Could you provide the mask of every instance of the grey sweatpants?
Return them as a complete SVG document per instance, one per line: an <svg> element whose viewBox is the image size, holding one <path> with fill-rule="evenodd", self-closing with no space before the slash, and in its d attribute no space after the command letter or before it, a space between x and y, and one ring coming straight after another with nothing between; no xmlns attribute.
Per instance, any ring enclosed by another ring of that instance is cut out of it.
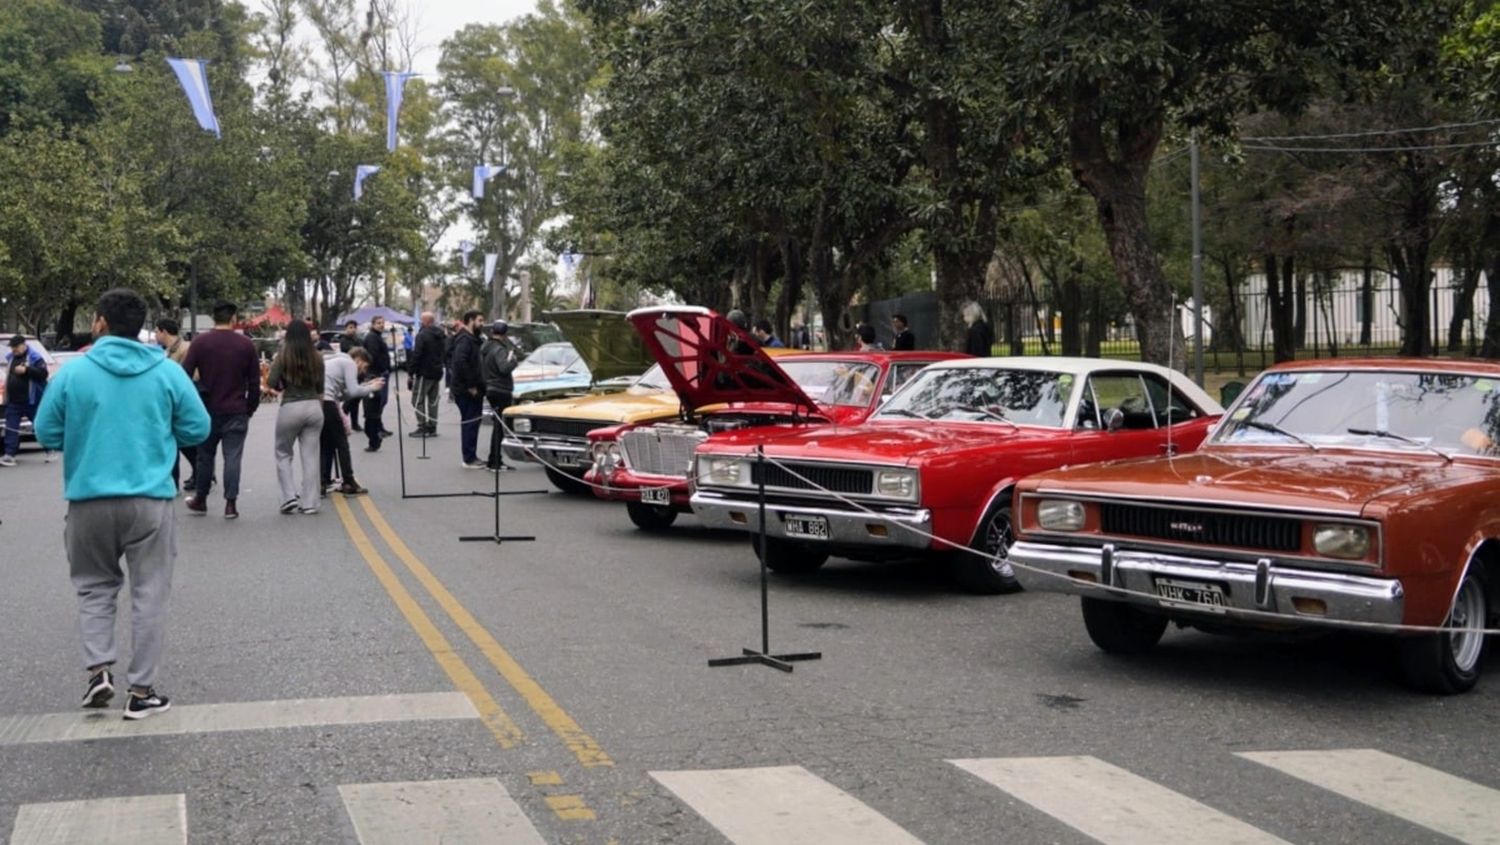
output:
<svg viewBox="0 0 1500 845"><path fill-rule="evenodd" d="M324 417L321 400L306 400L281 404L277 415L275 435L275 451L277 475L283 501L298 499L302 508L309 509L318 507L320 495L321 434L324 423ZM301 453L302 475L300 489L294 478L293 463L294 443Z"/></svg>
<svg viewBox="0 0 1500 845"><path fill-rule="evenodd" d="M418 427L422 429L435 430L437 425L441 383L441 379L431 379L418 376L414 378L412 391L414 408Z"/></svg>
<svg viewBox="0 0 1500 845"><path fill-rule="evenodd" d="M123 585L122 556L128 566L131 585L132 654L126 679L132 687L150 688L154 683L164 648L167 609L176 554L176 512L174 500L133 497L70 502L65 524L65 545L72 581L79 600L79 617L86 668L116 662L115 630L118 594Z"/></svg>

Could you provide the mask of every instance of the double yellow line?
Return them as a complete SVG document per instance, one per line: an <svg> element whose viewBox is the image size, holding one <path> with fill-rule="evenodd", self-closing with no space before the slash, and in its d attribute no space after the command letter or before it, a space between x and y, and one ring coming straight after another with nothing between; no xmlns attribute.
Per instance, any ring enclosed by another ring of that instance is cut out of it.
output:
<svg viewBox="0 0 1500 845"><path fill-rule="evenodd" d="M367 518L403 565L494 668L585 767L613 766L612 759L445 587L403 541L368 497L359 500ZM379 553L344 496L331 496L335 510L354 544L392 600L459 691L470 698L482 720L502 748L511 748L524 739L523 733L453 647Z"/></svg>

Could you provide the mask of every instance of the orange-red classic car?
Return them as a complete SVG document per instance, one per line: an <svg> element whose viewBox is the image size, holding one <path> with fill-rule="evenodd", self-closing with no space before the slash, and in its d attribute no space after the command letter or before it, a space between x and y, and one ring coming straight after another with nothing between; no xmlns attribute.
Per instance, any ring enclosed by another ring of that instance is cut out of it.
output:
<svg viewBox="0 0 1500 845"><path fill-rule="evenodd" d="M932 364L920 372L863 424L777 432L754 429L715 434L697 448L693 511L708 526L750 532L757 553L762 487L765 495L765 566L782 573L808 572L819 567L832 555L862 560L925 556L952 560L957 582L972 592L999 593L1019 589L1005 555L1012 542L1012 491L1018 479L1066 464L1153 455L1196 448L1223 409L1182 374L1148 364L1078 358L976 358ZM985 552L986 556L949 553L965 546ZM764 447L765 463L757 461L757 448Z"/></svg>
<svg viewBox="0 0 1500 845"><path fill-rule="evenodd" d="M627 315L681 402L678 416L671 420L647 420L594 429L588 433L591 467L585 477L599 498L625 502L630 520L641 530L660 531L671 527L679 513L689 512L691 466L694 449L715 432L770 426L792 428L858 424L865 419L900 386L930 363L967 358L963 354L936 351L792 353L781 349L773 360L751 335L711 310L695 307L663 306L640 309Z"/></svg>
<svg viewBox="0 0 1500 845"><path fill-rule="evenodd" d="M1441 693L1465 692L1477 682L1485 652L1484 628L1494 621L1500 573L1500 366L1479 361L1391 360L1300 361L1274 367L1253 381L1198 452L1180 457L1070 468L1031 477L1017 487L1020 539L1010 551L1025 587L1081 594L1083 621L1092 640L1107 653L1137 653L1155 646L1170 621L1209 630L1330 629L1342 622L1429 627L1429 632L1346 625L1393 634L1398 665L1410 686Z"/></svg>

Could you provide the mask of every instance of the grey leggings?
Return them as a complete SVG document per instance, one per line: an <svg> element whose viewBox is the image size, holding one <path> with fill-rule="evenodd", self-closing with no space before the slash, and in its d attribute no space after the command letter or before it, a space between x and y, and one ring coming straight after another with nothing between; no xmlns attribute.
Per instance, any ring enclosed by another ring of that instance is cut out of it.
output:
<svg viewBox="0 0 1500 845"><path fill-rule="evenodd" d="M277 476L283 502L297 499L304 510L318 507L321 451L320 440L324 419L321 399L283 402L278 411L275 434L275 449ZM302 471L300 490L294 479L293 460L294 443L300 452Z"/></svg>

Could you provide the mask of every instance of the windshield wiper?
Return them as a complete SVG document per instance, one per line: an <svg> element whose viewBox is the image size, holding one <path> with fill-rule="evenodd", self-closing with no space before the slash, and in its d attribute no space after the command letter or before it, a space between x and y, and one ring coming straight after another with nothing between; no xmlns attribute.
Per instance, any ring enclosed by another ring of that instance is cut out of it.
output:
<svg viewBox="0 0 1500 845"><path fill-rule="evenodd" d="M880 416L891 415L898 415L931 421L932 418L914 411L903 408L896 409L887 409L880 412Z"/></svg>
<svg viewBox="0 0 1500 845"><path fill-rule="evenodd" d="M1019 429L1018 425L1006 418L1003 414L984 408L974 406L962 405L958 405L953 408L959 411L977 414L998 421L1003 422L1015 429Z"/></svg>
<svg viewBox="0 0 1500 845"><path fill-rule="evenodd" d="M1358 428L1347 428L1347 433L1360 436L1368 436L1386 439L1392 439L1422 448L1444 458L1446 462L1452 463L1454 459L1452 455L1429 444L1410 437L1389 431Z"/></svg>
<svg viewBox="0 0 1500 845"><path fill-rule="evenodd" d="M1242 422L1241 426L1280 435L1292 439L1314 451L1318 451L1318 447L1310 441L1299 435L1285 429L1276 424L1257 420L1247 420Z"/></svg>

